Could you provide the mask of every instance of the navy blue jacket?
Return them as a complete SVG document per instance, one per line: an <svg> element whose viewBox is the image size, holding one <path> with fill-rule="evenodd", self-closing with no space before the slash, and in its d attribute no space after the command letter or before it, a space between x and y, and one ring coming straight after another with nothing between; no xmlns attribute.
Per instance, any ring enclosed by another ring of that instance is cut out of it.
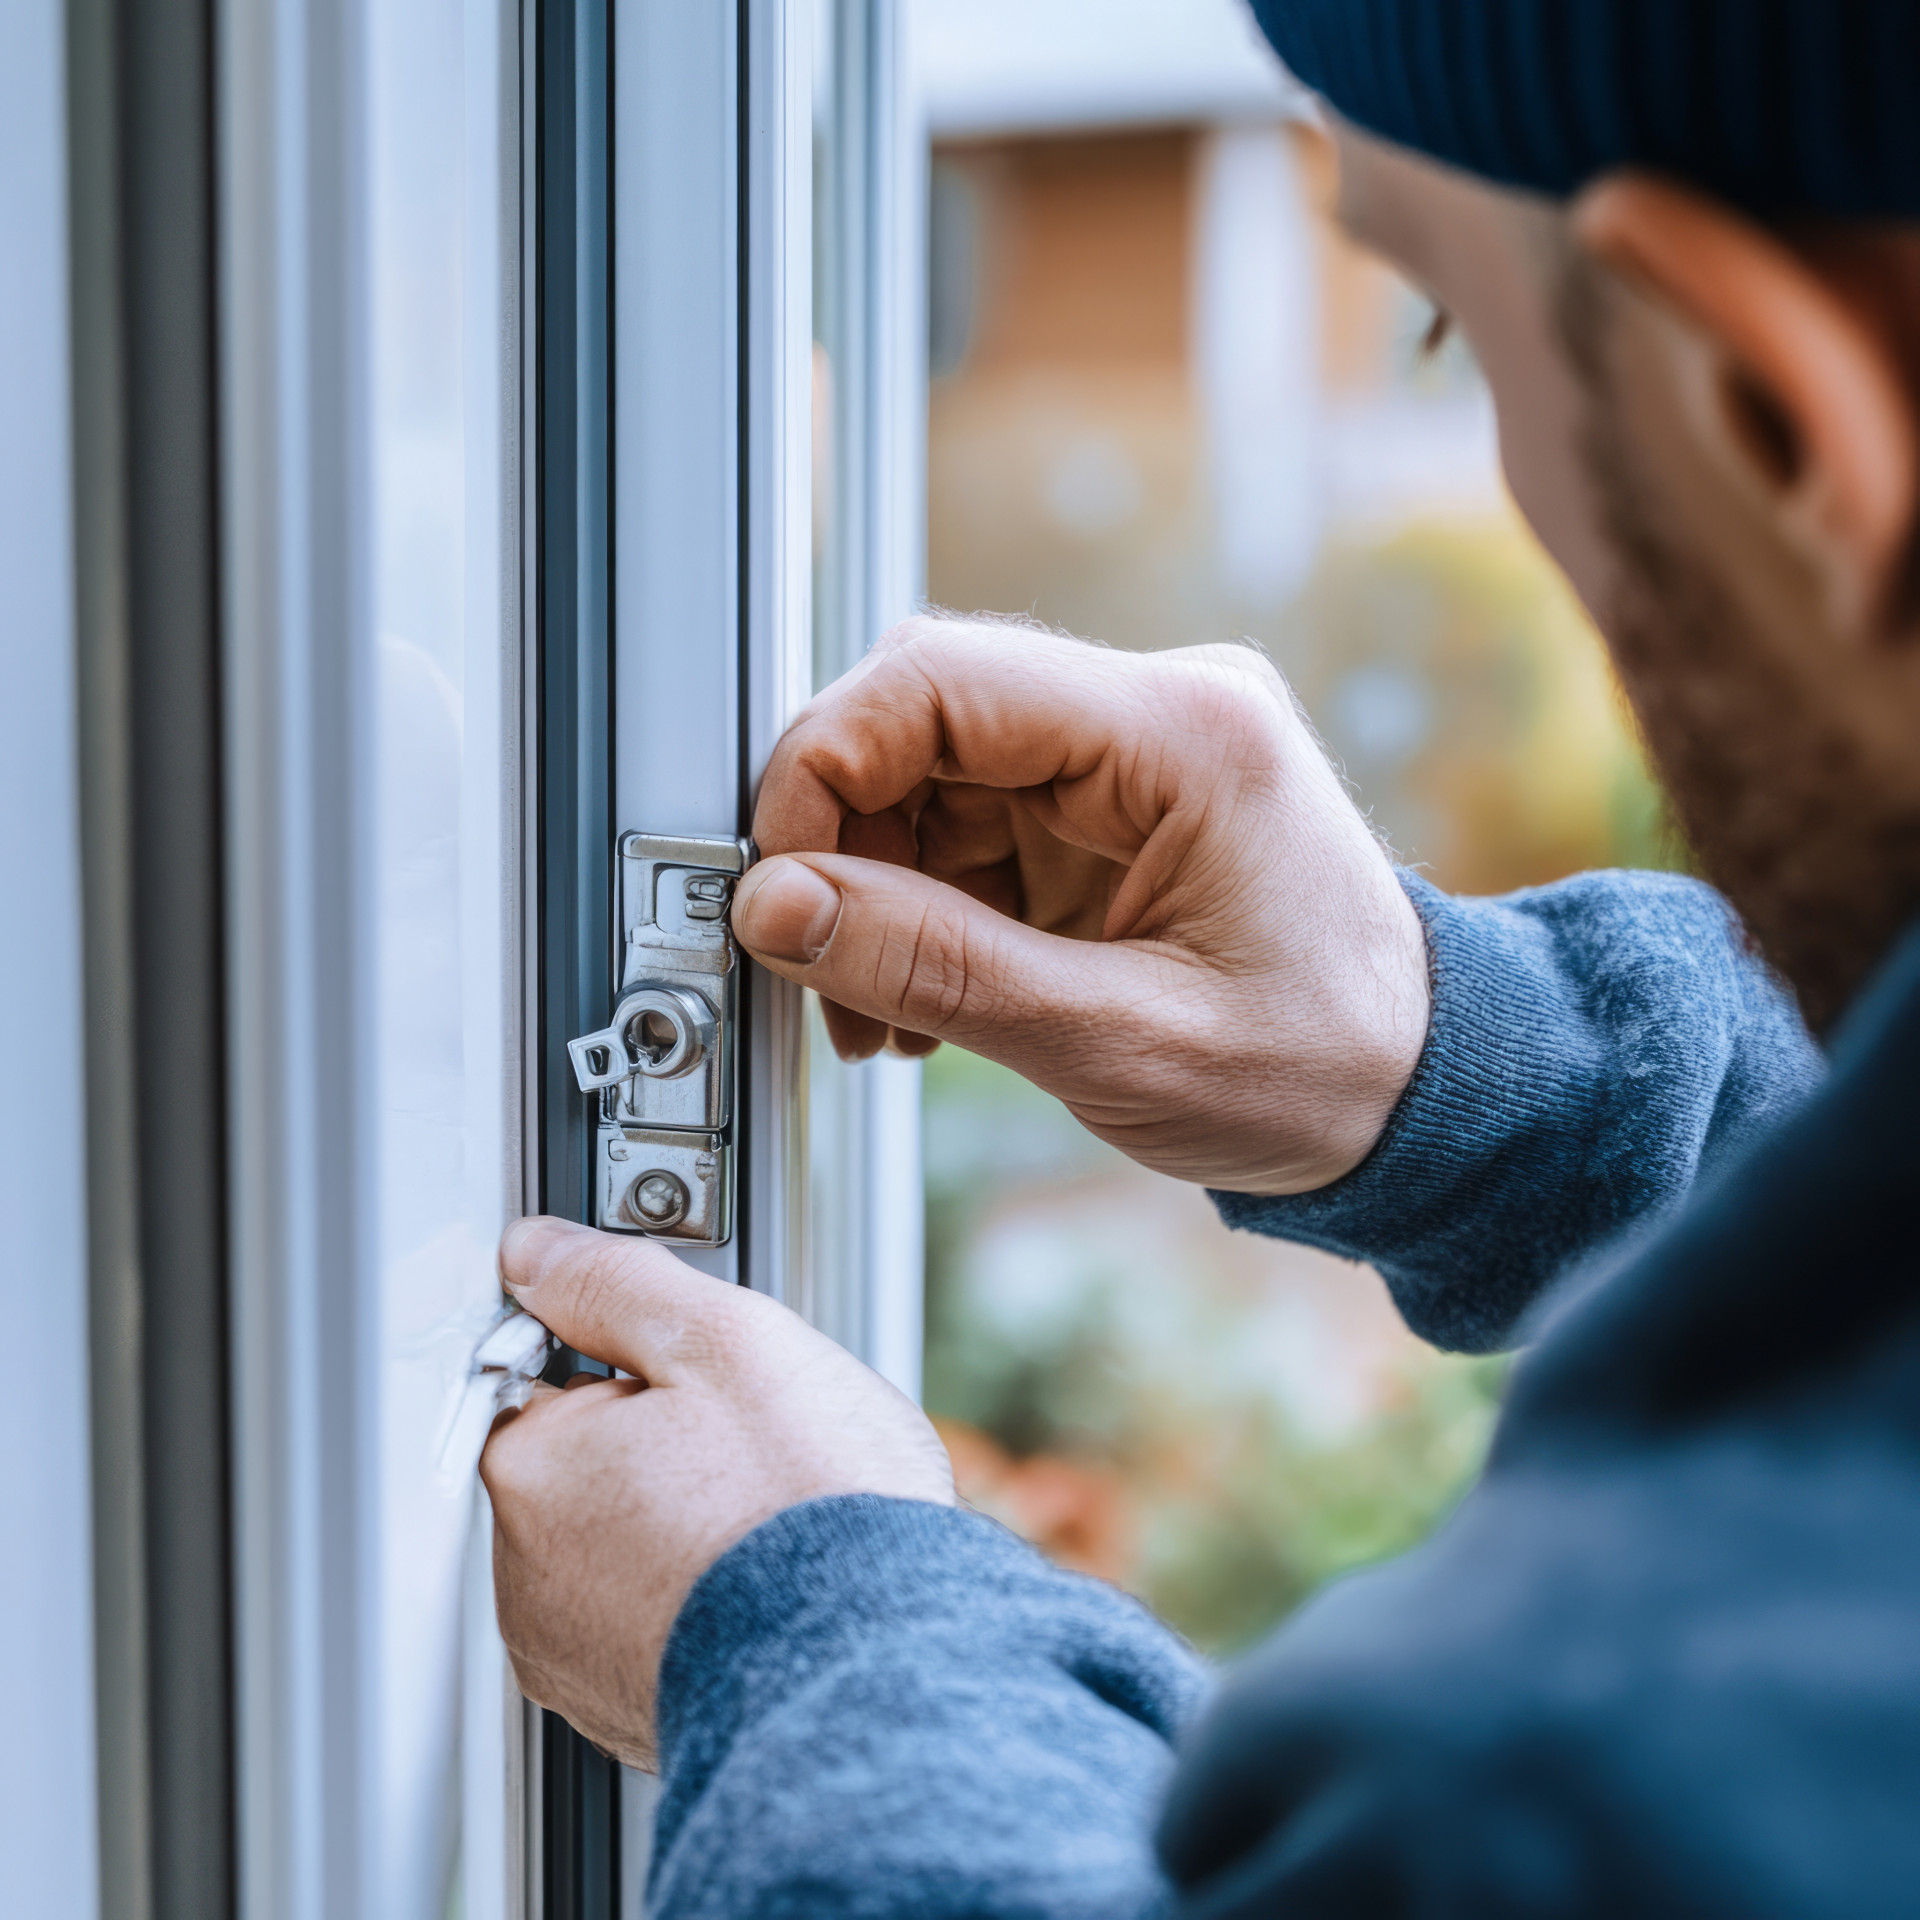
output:
<svg viewBox="0 0 1920 1920"><path fill-rule="evenodd" d="M1328 1589L1220 1685L1132 1600L1048 1565L978 1515L865 1497L815 1503L768 1522L707 1573L676 1622L661 1680L664 1785L651 1890L657 1912L676 1915L1064 1916L1868 1916L1920 1910L1920 1130L1920 935L1898 952L1839 1040L1827 1081L1788 1007L1709 894L1684 882L1606 875L1498 903L1449 902L1416 887L1435 953L1436 1016L1427 1059L1373 1162L1309 1202L1226 1202L1243 1222L1375 1255L1418 1324L1467 1345L1497 1338L1570 1253L1590 1258L1537 1309L1484 1481L1422 1549Z"/></svg>

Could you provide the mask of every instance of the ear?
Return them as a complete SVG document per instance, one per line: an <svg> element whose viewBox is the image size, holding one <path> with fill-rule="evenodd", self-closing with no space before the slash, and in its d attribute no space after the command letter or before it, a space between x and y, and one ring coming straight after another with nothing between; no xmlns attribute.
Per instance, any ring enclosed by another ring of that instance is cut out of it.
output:
<svg viewBox="0 0 1920 1920"><path fill-rule="evenodd" d="M1808 558L1826 581L1831 610L1845 632L1876 639L1903 610L1920 488L1920 422L1894 346L1815 266L1771 234L1716 202L1641 175L1615 175L1587 190L1572 211L1575 242L1650 298L1674 312L1718 360L1716 426L1725 438L1716 450L1784 540Z"/></svg>

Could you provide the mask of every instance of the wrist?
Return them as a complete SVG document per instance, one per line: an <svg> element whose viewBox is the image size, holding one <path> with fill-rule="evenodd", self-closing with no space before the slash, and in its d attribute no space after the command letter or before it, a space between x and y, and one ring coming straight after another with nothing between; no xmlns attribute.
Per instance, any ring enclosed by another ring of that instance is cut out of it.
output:
<svg viewBox="0 0 1920 1920"><path fill-rule="evenodd" d="M1299 1192L1315 1191L1348 1176L1366 1162L1377 1148L1416 1075L1428 1041L1433 1017L1432 959L1424 921L1396 871L1390 909L1379 937L1366 943L1357 960L1362 982L1357 1040L1347 1057L1350 1092L1327 1141L1327 1153L1312 1184L1295 1189Z"/></svg>
<svg viewBox="0 0 1920 1920"><path fill-rule="evenodd" d="M1264 1017L1271 1036L1250 1073L1240 1064L1249 1126L1240 1137L1264 1137L1268 1163L1254 1172L1243 1161L1208 1176L1209 1187L1263 1197L1295 1197L1320 1191L1349 1177L1374 1154L1413 1083L1426 1049L1433 1015L1432 964L1424 921L1400 876L1384 871L1392 895L1382 898L1368 927L1348 933L1335 948L1344 958L1323 970L1314 990L1303 995L1284 985L1280 993L1300 1009L1283 1023Z"/></svg>

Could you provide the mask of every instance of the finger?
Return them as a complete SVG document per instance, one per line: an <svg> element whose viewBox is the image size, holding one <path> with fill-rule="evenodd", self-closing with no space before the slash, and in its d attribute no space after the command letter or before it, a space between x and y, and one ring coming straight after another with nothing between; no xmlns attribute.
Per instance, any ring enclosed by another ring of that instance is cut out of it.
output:
<svg viewBox="0 0 1920 1920"><path fill-rule="evenodd" d="M528 1410L546 1399L558 1396L563 1390L543 1381L528 1382L523 1391L524 1397L518 1401L501 1407L495 1414L489 1428L490 1437L516 1421Z"/></svg>
<svg viewBox="0 0 1920 1920"><path fill-rule="evenodd" d="M821 1002L823 1020L836 1053L843 1061L858 1062L871 1059L885 1049L890 1031L886 1023L824 998Z"/></svg>
<svg viewBox="0 0 1920 1920"><path fill-rule="evenodd" d="M482 1457L482 1478L499 1472L499 1459L508 1451L552 1446L555 1434L566 1430L557 1423L583 1415L595 1405L627 1398L647 1390L646 1383L622 1376L611 1377L582 1371L572 1375L564 1386L535 1382L522 1405L501 1409L489 1429L489 1444Z"/></svg>
<svg viewBox="0 0 1920 1920"><path fill-rule="evenodd" d="M900 804L917 786L935 776L1011 790L1120 775L1130 764L1114 750L1160 722L1150 690L1156 669L1142 657L1116 654L1039 631L923 619L907 624L907 638L822 695L799 719L774 752L755 813L754 836L765 854L836 850L847 814L877 815ZM1112 831L1134 845L1145 836L1123 807L1110 807Z"/></svg>
<svg viewBox="0 0 1920 1920"><path fill-rule="evenodd" d="M884 1052L908 1059L925 1058L940 1048L939 1039L902 1030L822 999L821 1006L825 1026L838 1057L849 1062L862 1062Z"/></svg>
<svg viewBox="0 0 1920 1920"><path fill-rule="evenodd" d="M1030 930L940 882L902 868L832 856L786 857L764 861L741 883L732 917L737 936L761 963L858 1015L910 1033L948 1039L1032 1074L1076 1042L1115 1031L1118 1008L1137 1000L1151 963L1135 948L1083 944Z"/></svg>
<svg viewBox="0 0 1920 1920"><path fill-rule="evenodd" d="M1024 796L1012 820L1024 903L1021 917L1028 925L1073 939L1097 941L1103 937L1114 893L1126 876L1127 867L1056 836L1035 818Z"/></svg>
<svg viewBox="0 0 1920 1920"><path fill-rule="evenodd" d="M916 861L916 835L907 804L870 815L852 814L843 821L837 851L857 857L885 861L911 867Z"/></svg>
<svg viewBox="0 0 1920 1920"><path fill-rule="evenodd" d="M969 876L1006 867L1018 852L1013 819L1015 800L1009 792L966 783L937 784L916 821L917 865L921 871L958 885ZM862 851L848 844L844 833L839 851L849 853ZM1010 910L1019 914L1017 901Z"/></svg>
<svg viewBox="0 0 1920 1920"><path fill-rule="evenodd" d="M562 1398L561 1390L541 1381L529 1385L524 1402L502 1408L494 1415L478 1464L479 1475L496 1507L496 1518L503 1518L504 1504L522 1491L521 1475L530 1451L537 1450L537 1438L529 1449L527 1428L522 1425L548 1402Z"/></svg>
<svg viewBox="0 0 1920 1920"><path fill-rule="evenodd" d="M513 1222L501 1239L500 1276L515 1298L565 1344L583 1355L606 1362L650 1384L669 1384L691 1371L693 1361L710 1352L737 1317L741 1303L736 1288L693 1270L656 1241L606 1234L549 1216Z"/></svg>
<svg viewBox="0 0 1920 1920"><path fill-rule="evenodd" d="M598 1378L587 1388L575 1391L543 1386L521 1408L504 1412L495 1420L479 1462L479 1473L491 1501L501 1544L525 1546L537 1538L553 1507L555 1492L577 1478L583 1454L590 1456L601 1446L595 1421L608 1401L629 1398L645 1390L635 1381Z"/></svg>

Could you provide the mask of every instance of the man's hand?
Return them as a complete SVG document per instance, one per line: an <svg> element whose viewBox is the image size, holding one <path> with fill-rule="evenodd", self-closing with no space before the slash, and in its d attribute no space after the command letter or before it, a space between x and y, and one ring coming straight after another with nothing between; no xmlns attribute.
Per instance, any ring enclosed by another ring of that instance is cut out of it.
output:
<svg viewBox="0 0 1920 1920"><path fill-rule="evenodd" d="M1412 1074L1425 1039L1430 1008L1424 936L1414 909L1275 670L1252 649L1218 646L1135 656L1012 626L922 618L908 622L803 713L773 754L754 821L763 860L739 886L732 924L760 963L821 993L839 1051L864 1058L893 1035L906 1052L948 1039L1019 1070L1137 1161L1181 1178L1244 1193L1293 1194L1331 1184L1367 1157Z"/></svg>
<svg viewBox="0 0 1920 1920"><path fill-rule="evenodd" d="M528 1219L509 1228L501 1247L502 1276L517 1298L568 1345L636 1377L610 1380L582 1375L565 1391L542 1387L524 1409L498 1422L480 1466L495 1512L495 1583L500 1625L522 1690L631 1766L651 1765L657 1675L671 1624L699 1576L728 1548L774 1514L819 1496L867 1492L950 1505L954 1497L949 1459L928 1421L904 1396L778 1303L695 1272L658 1244L597 1233L556 1219Z"/></svg>

